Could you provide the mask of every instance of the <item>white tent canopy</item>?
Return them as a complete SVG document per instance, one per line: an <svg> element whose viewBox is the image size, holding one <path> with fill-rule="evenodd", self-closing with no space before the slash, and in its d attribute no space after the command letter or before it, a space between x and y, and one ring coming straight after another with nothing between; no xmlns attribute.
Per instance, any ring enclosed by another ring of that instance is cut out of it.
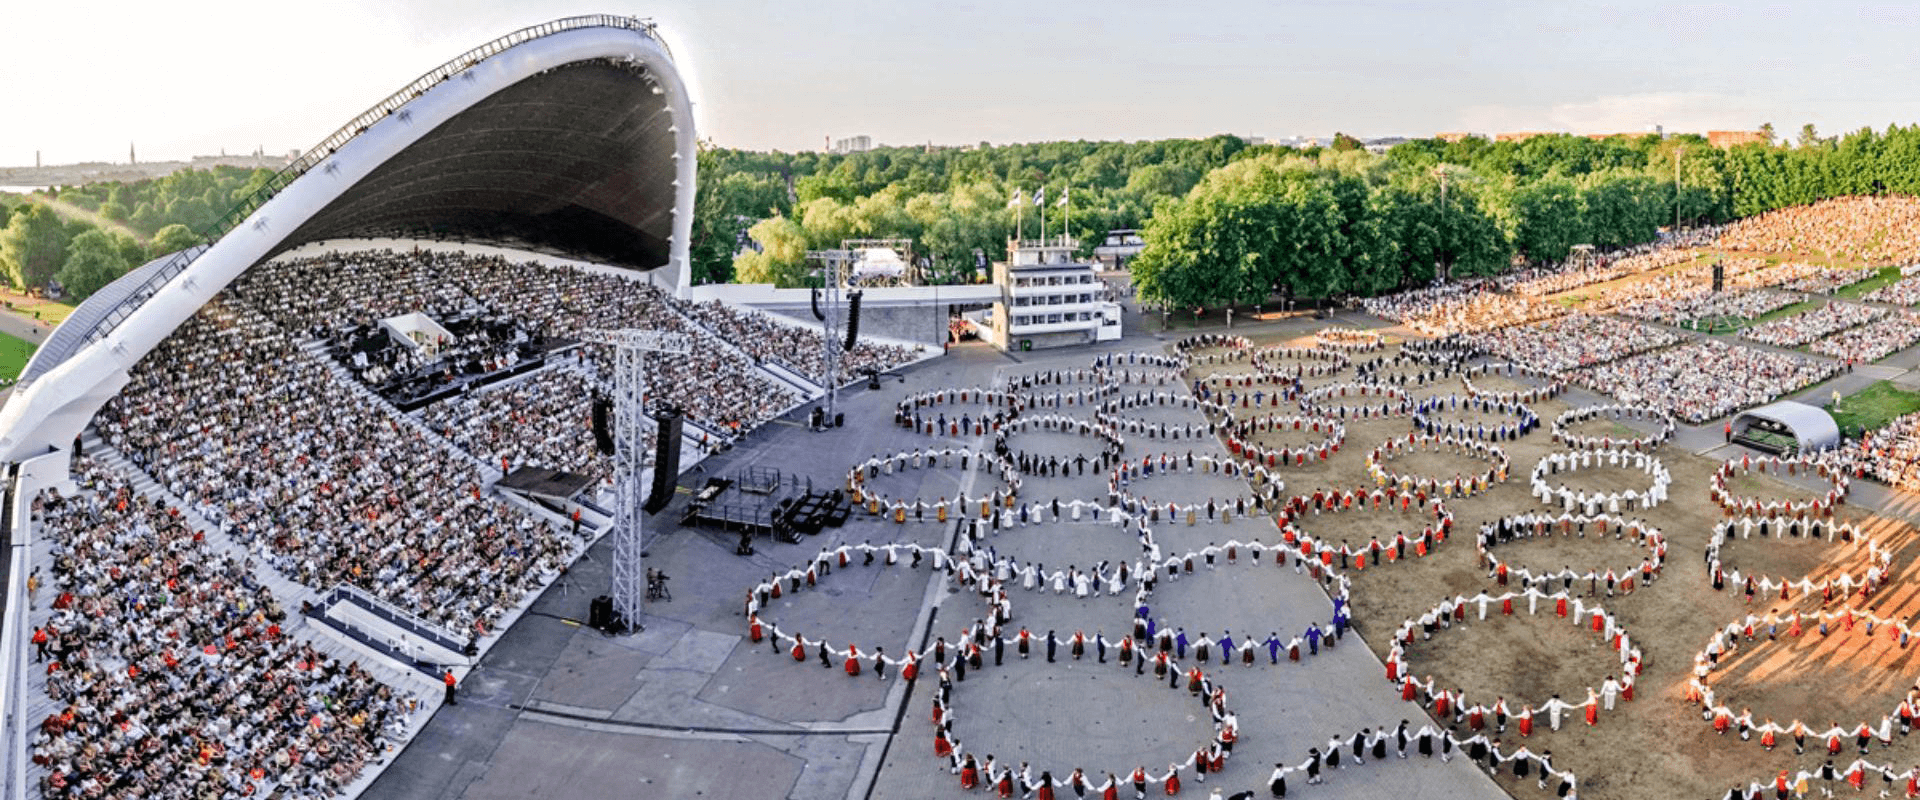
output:
<svg viewBox="0 0 1920 800"><path fill-rule="evenodd" d="M1840 442L1840 431L1834 420L1825 410L1796 401L1780 401L1744 412L1736 416L1733 422L1736 434L1742 433L1756 421L1763 420L1778 424L1792 431L1801 452L1816 452L1836 447Z"/></svg>
<svg viewBox="0 0 1920 800"><path fill-rule="evenodd" d="M906 265L894 249L874 247L855 250L852 273L855 278L897 278L905 273Z"/></svg>

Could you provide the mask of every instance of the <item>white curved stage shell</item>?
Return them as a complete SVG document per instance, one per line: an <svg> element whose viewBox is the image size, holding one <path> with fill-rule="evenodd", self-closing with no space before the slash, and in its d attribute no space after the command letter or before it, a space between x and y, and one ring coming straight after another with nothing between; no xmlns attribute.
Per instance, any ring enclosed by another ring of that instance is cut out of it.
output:
<svg viewBox="0 0 1920 800"><path fill-rule="evenodd" d="M539 73L574 62L622 58L645 67L664 91L663 100L674 120L676 184L668 263L654 271L656 280L685 298L689 285L688 253L695 185L696 141L690 100L667 50L640 30L597 26L563 31L514 45L441 82L366 129L290 184L211 246L103 339L85 346L57 366L20 387L0 411L0 461L16 463L69 446L92 417L127 381L130 368L245 270L271 253L291 233L346 191L439 126L492 95Z"/></svg>
<svg viewBox="0 0 1920 800"><path fill-rule="evenodd" d="M100 408L129 381L129 369L247 269L290 244L289 237L354 186L456 116L520 82L572 63L613 60L644 69L656 89L652 95L670 116L673 153L671 215L664 263L641 276L685 298L689 284L688 251L696 174L695 132L690 99L669 52L646 22L618 16L559 20L496 41L500 46L391 109L391 113L359 130L284 187L157 288L104 336L87 341L102 313L77 313L51 336L0 413L0 468L6 472L4 511L12 540L4 624L0 629L0 763L0 800L31 796L26 759L28 734L37 721L25 719L28 617L24 584L34 550L43 545L31 539L30 500L47 486L70 487L69 448ZM154 262L122 280L140 282L159 261ZM116 295L111 286L96 296L108 299L130 295L124 285Z"/></svg>

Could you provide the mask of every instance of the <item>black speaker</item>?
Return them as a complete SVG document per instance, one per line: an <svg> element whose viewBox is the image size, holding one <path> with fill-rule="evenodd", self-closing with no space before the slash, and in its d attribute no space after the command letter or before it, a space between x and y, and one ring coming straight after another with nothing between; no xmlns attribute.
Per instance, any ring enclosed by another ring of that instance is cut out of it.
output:
<svg viewBox="0 0 1920 800"><path fill-rule="evenodd" d="M679 471L678 464L684 419L679 408L666 405L653 414L657 427L653 480L650 493L642 508L648 515L656 514L667 506L674 494Z"/></svg>
<svg viewBox="0 0 1920 800"><path fill-rule="evenodd" d="M845 413L836 413L834 419L834 427L844 427Z"/></svg>
<svg viewBox="0 0 1920 800"><path fill-rule="evenodd" d="M857 342L862 295L862 291L855 291L850 294L848 310L848 317L846 337L843 349L848 351L852 350Z"/></svg>
<svg viewBox="0 0 1920 800"><path fill-rule="evenodd" d="M1719 293L1723 291L1725 273L1725 269L1723 264L1716 262L1712 269L1712 292Z"/></svg>
<svg viewBox="0 0 1920 800"><path fill-rule="evenodd" d="M591 425L597 448L602 455L612 455L616 452L613 434L612 403L609 398L596 393L591 400Z"/></svg>
<svg viewBox="0 0 1920 800"><path fill-rule="evenodd" d="M612 627L614 614L612 597L605 595L594 598L590 603L588 627L603 631L608 630Z"/></svg>

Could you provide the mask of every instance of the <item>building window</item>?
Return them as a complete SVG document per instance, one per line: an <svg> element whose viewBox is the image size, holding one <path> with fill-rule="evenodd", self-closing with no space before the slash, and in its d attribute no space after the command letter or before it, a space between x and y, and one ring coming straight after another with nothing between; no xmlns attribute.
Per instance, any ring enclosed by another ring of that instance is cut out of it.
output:
<svg viewBox="0 0 1920 800"><path fill-rule="evenodd" d="M1061 322L1061 315L1056 313L1057 314L1049 314L1047 320L1048 324L1056 324Z"/></svg>

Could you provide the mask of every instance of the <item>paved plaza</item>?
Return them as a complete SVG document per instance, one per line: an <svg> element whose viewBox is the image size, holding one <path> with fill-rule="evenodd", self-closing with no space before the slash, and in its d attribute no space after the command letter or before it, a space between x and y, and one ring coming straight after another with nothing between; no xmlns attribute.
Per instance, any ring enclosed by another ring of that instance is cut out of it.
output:
<svg viewBox="0 0 1920 800"><path fill-rule="evenodd" d="M645 633L614 638L583 626L590 598L605 591L610 546L604 541L543 596L466 681L460 706L444 708L369 791L373 798L666 797L918 798L958 796L958 781L933 751L931 665L916 682L843 674L839 660L797 662L772 642L749 642L742 603L747 589L837 546L905 544L952 549L958 522L894 522L866 514L793 545L760 540L752 557L735 556L732 535L674 526L682 499L656 518L648 564L673 576L673 601L648 603ZM1072 660L1063 644L1054 664L1039 649L1022 661L1011 648L953 685L953 732L969 753L1064 778L1078 766L1095 787L1139 764L1161 772L1211 741L1213 722L1182 685L1086 657ZM1274 764L1300 764L1310 749L1368 728L1439 724L1384 685L1378 641L1398 623L1398 604L1388 617L1359 607L1354 634L1318 655L1272 665L1263 647L1254 664L1210 667L1243 731L1224 772L1186 790L1265 791ZM927 437L890 424L896 401L914 392L992 384L1003 376L1082 367L1101 352L1162 351L1172 339L1149 331L1104 349L1006 355L981 346L960 347L872 390L860 385L841 393L847 427L818 434L789 419L774 423L683 476L683 487L748 466L774 467L818 487L843 487L849 467L874 455L921 448L991 448L992 437ZM775 599L760 614L783 631L893 654L926 648L939 636L957 644L964 628L992 613L977 593L959 590L928 567L863 565L857 557L813 586ZM1159 585L1147 602L1155 622L1197 635L1288 639L1333 613L1327 589L1291 569L1248 565L1250 552ZM982 541L995 557L1079 570L1140 557L1135 536L1090 512L1083 521L1045 520L992 532ZM1398 760L1335 771L1312 796L1497 798L1508 792L1463 758ZM1119 638L1131 632L1132 587L1118 595L1026 590L1015 579L1008 587L1013 614L1005 633ZM1275 536L1270 518L1254 516L1229 522L1156 524L1153 537L1167 555ZM905 469L873 481L889 497L935 499L988 491L997 479L975 469ZM1135 481L1128 489L1145 497L1222 498L1246 491L1240 480L1179 470ZM1021 500L1106 501L1106 476L1091 467L1084 475L1022 478ZM1370 512L1368 517L1309 519L1301 527L1333 541L1419 527L1418 513ZM1042 454L1098 449L1096 439L1035 430L1010 438L1012 448ZM1126 453L1226 454L1216 438L1151 441L1132 436ZM1724 447L1716 429L1682 427L1671 447L1712 457ZM1266 337L1302 336L1328 323L1300 319L1233 331ZM1513 640L1518 650L1546 659L1563 638L1555 631L1531 631ZM1124 414L1156 424L1203 422L1199 411L1160 407ZM1487 503L1523 505L1529 459L1516 459L1516 476ZM1356 447L1407 425L1398 419L1351 423ZM1604 670L1605 661L1576 656L1552 677ZM1878 506L1886 490L1859 482L1853 502ZM1489 640L1461 634L1431 649L1450 653ZM1312 465L1283 476L1303 487L1322 485ZM1558 558L1514 544L1513 558ZM1636 557L1627 547L1595 551L1613 560ZM1576 391L1564 401L1580 406L1603 398ZM1378 328L1377 319L1355 317L1343 324ZM1091 419L1092 408L1061 409L1060 413Z"/></svg>

